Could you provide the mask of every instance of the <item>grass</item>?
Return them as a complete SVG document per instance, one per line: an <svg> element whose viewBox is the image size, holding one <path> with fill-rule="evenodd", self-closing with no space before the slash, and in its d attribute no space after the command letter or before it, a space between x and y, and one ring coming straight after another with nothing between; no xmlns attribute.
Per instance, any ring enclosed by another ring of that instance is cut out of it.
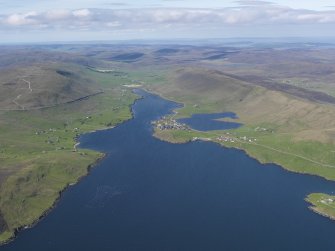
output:
<svg viewBox="0 0 335 251"><path fill-rule="evenodd" d="M0 113L0 176L2 181L0 192L0 212L7 226L4 232L0 233L0 242L6 241L13 236L16 229L33 224L54 205L55 201L59 198L61 191L71 184L75 183L88 172L88 168L103 155L100 153L82 149L74 151L75 138L82 133L114 126L126 120L131 118L130 106L137 97L131 90L121 86L129 81L117 76L113 76L106 74L83 70L83 76L95 81L95 86L105 90L102 94L73 103L58 105L54 107L36 110L16 111L9 111Z"/></svg>

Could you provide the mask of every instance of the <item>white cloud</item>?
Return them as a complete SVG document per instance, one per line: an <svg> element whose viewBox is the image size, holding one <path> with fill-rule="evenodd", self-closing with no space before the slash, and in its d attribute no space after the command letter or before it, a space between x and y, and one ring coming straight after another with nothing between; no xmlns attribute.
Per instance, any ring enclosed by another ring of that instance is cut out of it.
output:
<svg viewBox="0 0 335 251"><path fill-rule="evenodd" d="M4 22L10 25L16 26L25 25L29 25L36 24L36 20L34 19L37 15L37 13L35 12L27 12L29 13L19 14L15 13L10 15L5 18Z"/></svg>

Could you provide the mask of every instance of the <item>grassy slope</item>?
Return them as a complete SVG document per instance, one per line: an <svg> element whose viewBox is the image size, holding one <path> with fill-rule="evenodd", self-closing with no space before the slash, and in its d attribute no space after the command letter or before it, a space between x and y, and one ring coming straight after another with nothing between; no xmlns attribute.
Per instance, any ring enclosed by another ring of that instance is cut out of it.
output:
<svg viewBox="0 0 335 251"><path fill-rule="evenodd" d="M70 184L74 183L88 172L88 166L95 162L102 154L96 152L85 150L74 151L75 138L78 134L115 125L131 117L130 106L134 101L136 97L130 90L124 89L121 85L129 81L109 74L95 73L81 68L82 74L94 81L96 87L104 89L105 93L77 102L39 110L2 112L0 115L1 119L0 128L0 175L2 179L0 193L0 210L6 225L6 231L0 235L0 242L8 240L17 228L34 223L42 215L53 206L61 191Z"/></svg>

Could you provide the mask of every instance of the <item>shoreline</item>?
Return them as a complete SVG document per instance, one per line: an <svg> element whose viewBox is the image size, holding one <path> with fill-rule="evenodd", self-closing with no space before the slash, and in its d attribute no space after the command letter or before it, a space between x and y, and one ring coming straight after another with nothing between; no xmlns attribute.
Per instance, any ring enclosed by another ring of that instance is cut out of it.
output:
<svg viewBox="0 0 335 251"><path fill-rule="evenodd" d="M240 148L236 146L229 146L213 141L209 141L203 140L200 138L196 140L195 141L208 142L210 142L216 144L220 145L219 146L224 148L238 150L243 152L249 157L257 161L261 164L264 165L268 164L275 165L279 167L285 171L291 173L301 174L306 175L318 177L324 179L324 180L334 182L335 180L331 179L315 174L306 173L288 169L284 166L273 161L274 162L263 162L256 157L255 157L247 152L247 150ZM174 142L160 137L154 133L153 136L158 139L172 144L185 144L189 143L194 142L192 139L184 141L180 141Z"/></svg>
<svg viewBox="0 0 335 251"><path fill-rule="evenodd" d="M284 171L288 173L293 173L298 174L318 177L324 179L325 181L329 181L334 182L335 180L327 177L322 176L318 174L313 174L304 172L297 170L293 170L286 166L278 163L275 161L263 161L249 153L248 150L240 147L234 146L229 146L213 141L209 141L216 144L217 144L221 147L228 149L232 149L236 150L241 151L249 157L255 160L259 163L263 165L267 164L274 165L278 167ZM193 139L177 141L179 140L174 141L168 140L167 138L161 137L157 133L154 127L153 129L153 137L163 141L168 142L172 144L185 144L193 142ZM335 215L334 217L325 213L323 213L317 210L317 208L313 207L311 203L306 200L305 201L311 205L307 207L315 213L334 221L335 221ZM165 97L162 95L153 91L151 91L146 89L144 90L148 92L158 96L162 98L173 102L182 105L182 107L185 107L185 103L176 101ZM177 108L171 111L175 114L179 113L176 110L181 108ZM197 140L199 141L206 142L206 141L199 139ZM194 130L192 131L196 131L200 132L202 131Z"/></svg>
<svg viewBox="0 0 335 251"><path fill-rule="evenodd" d="M0 247L8 244L14 241L17 237L19 233L27 229L33 228L34 227L46 217L47 217L49 213L56 208L62 197L63 193L67 191L69 187L73 186L77 184L83 179L89 175L92 169L96 167L99 163L101 161L108 156L107 155L106 153L101 153L101 156L98 158L92 163L87 166L87 173L84 175L78 178L76 182L68 184L61 190L59 191L58 196L55 200L51 207L44 211L42 215L41 215L30 224L15 229L12 238L11 236L8 240L1 242L0 243Z"/></svg>
<svg viewBox="0 0 335 251"><path fill-rule="evenodd" d="M250 154L246 149L235 146L229 146L212 141L210 142L217 143L221 146L228 148L232 148L237 149L242 151L248 156L258 161L259 163L264 164L274 164L280 167L286 171L301 174L315 176L320 177L328 181L335 181L335 179L328 178L317 174L313 174L294 170L288 168L283 165L273 161L268 162L262 161ZM169 101L182 105L182 107L174 109L171 111L175 114L178 114L178 109L185 107L185 103L170 99L161 94L151 90L145 89L147 88L141 88L148 92L158 96ZM183 142L176 142L170 141L166 139L161 138L157 135L155 129L154 132L154 136L159 139L175 144L183 143L192 142L192 140L190 140ZM196 132L203 133L203 131L195 130L197 129L192 129L192 131ZM325 167L329 164L324 164ZM195 114L191 114L191 116L193 115Z"/></svg>
<svg viewBox="0 0 335 251"><path fill-rule="evenodd" d="M261 161L257 158L248 153L248 151L242 148L237 147L233 146L227 146L214 141L207 141L199 139L195 141L203 142L208 142L216 144L223 148L230 149L232 149L243 152L245 154L249 157L255 160L262 165L267 165L265 164L273 165L279 168L283 171L288 173L292 173L318 177L325 180L326 181L334 182L334 180L315 174L306 173L288 169L288 168L275 162L263 162ZM305 198L304 201L307 203L308 209L315 213L332 221L335 221L335 216L332 216L323 212L319 211L318 208ZM164 138L158 136L154 130L153 136L159 140L167 142L173 144L188 144L194 142L194 140L190 140L174 142Z"/></svg>
<svg viewBox="0 0 335 251"><path fill-rule="evenodd" d="M228 146L215 141L209 140L208 141L210 142L218 144L222 147L229 148L231 148L243 151L246 155L258 161L259 163L264 164L274 164L280 167L286 171L296 173L307 175L316 176L324 179L328 181L335 181L335 178L333 179L316 174L308 173L290 169L284 165L278 163L274 161L270 161L266 162L259 159L248 152L247 149L241 147L235 146ZM190 139L189 139L185 141L177 141L170 141L164 137L160 137L159 134L158 135L154 129L154 136L157 138L170 143L175 144L192 142L194 140ZM315 164L321 165L323 167L329 167L333 168L333 166L329 166L329 164L319 163L315 162L317 161L307 159L302 157L303 156L293 156L296 157L301 158L306 161L311 162ZM195 132L202 133L206 133L206 131L202 131L190 128L192 132ZM202 139L200 136L197 140L205 142L207 141ZM179 102L173 101L171 101L177 103ZM175 112L174 109L173 112ZM257 143L256 146L258 146Z"/></svg>
<svg viewBox="0 0 335 251"><path fill-rule="evenodd" d="M92 169L96 167L102 160L108 156L108 154L102 152L94 151L102 155L97 158L94 162L89 164L87 167L87 172L85 175L81 176L73 183L68 184L62 189L58 193L57 197L50 208L46 209L41 215L30 224L16 228L10 238L0 243L0 247L8 244L15 240L20 232L34 227L46 217L47 217L50 212L56 208L58 204L62 197L63 193L67 191L68 188L77 184L83 179L89 175ZM94 129L96 130L89 131L82 133L74 138L74 150L77 151L77 146L80 150L80 144L79 139L81 135L98 132L99 131L110 130L130 120L134 119L134 113L132 108L135 103L139 100L145 98L134 92L135 88L132 92L139 96L139 97L135 99L133 103L129 106L130 110L131 116L130 118L123 121L118 124L109 127Z"/></svg>

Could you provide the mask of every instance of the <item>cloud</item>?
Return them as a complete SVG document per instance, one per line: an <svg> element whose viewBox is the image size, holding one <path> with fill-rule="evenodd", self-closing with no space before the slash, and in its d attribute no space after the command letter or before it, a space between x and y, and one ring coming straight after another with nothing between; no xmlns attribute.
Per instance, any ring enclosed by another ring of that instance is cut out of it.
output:
<svg viewBox="0 0 335 251"><path fill-rule="evenodd" d="M68 10L62 9L57 10L51 10L44 12L38 12L16 13L5 16L0 17L0 27L5 26L8 28L23 27L36 26L45 27L49 27L58 26L61 24L65 29L67 25L75 23L79 21L82 23L82 20L86 19L86 20L90 17L91 13L88 9Z"/></svg>
<svg viewBox="0 0 335 251"><path fill-rule="evenodd" d="M122 25L117 21L112 21L114 22L110 22L106 23L106 26L109 27L118 27Z"/></svg>
<svg viewBox="0 0 335 251"><path fill-rule="evenodd" d="M6 17L4 21L4 23L15 26L26 25L31 25L36 23L35 17L38 15L36 12L27 12L29 13L19 14L12 14Z"/></svg>
<svg viewBox="0 0 335 251"><path fill-rule="evenodd" d="M45 18L50 20L51 21L56 20L60 20L69 18L71 15L71 11L67 10L63 10L59 9L61 10L51 10L44 13L44 16Z"/></svg>
<svg viewBox="0 0 335 251"><path fill-rule="evenodd" d="M245 1L237 1L241 6L219 9L193 8L152 8L136 9L132 8L124 9L83 9L69 10L63 9L40 12L15 13L7 15L0 15L0 29L12 29L44 27L71 30L76 29L80 30L123 29L158 29L161 27L175 27L179 26L190 27L212 27L236 26L292 24L292 25L307 24L335 24L335 10L321 11L316 11L290 8L278 5L265 1Z"/></svg>
<svg viewBox="0 0 335 251"><path fill-rule="evenodd" d="M86 17L90 16L91 12L87 9L81 9L77 10L74 10L72 13L74 17L80 17L78 18Z"/></svg>
<svg viewBox="0 0 335 251"><path fill-rule="evenodd" d="M240 5L249 6L253 6L268 5L272 5L275 3L267 1L250 0L239 0L241 1L236 1L234 2Z"/></svg>

